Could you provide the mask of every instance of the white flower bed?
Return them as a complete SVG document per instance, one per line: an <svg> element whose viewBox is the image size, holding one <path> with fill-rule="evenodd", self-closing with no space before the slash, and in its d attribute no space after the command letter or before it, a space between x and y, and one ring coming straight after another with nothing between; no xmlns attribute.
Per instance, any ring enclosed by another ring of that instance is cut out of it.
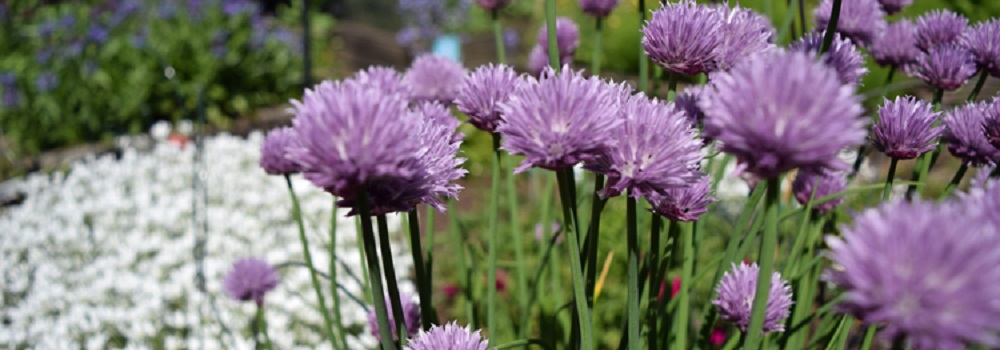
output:
<svg viewBox="0 0 1000 350"><path fill-rule="evenodd" d="M97 349L124 343L127 348L144 349L162 346L168 349L247 349L253 347L247 326L254 314L254 304L231 301L221 291L221 280L236 259L255 255L273 264L303 260L297 228L291 217L291 204L283 178L266 175L257 165L262 134L254 133L246 139L224 135L206 140L203 178L207 184L208 226L204 267L208 296L196 287L198 267L194 258L196 235L193 213L193 143L184 148L168 142L158 142L149 153L128 148L119 159L107 156L78 163L65 174L33 175L14 185L28 197L22 205L0 211L0 292L0 348ZM282 268L280 286L266 297L269 331L275 349L330 349L307 270L302 267ZM321 271L329 270L328 248L332 198L299 177L293 181L302 203L313 258ZM364 275L353 218L345 218L343 209L338 212L337 252L340 260L363 282ZM372 348L377 344L367 331L367 317L364 308L341 292L341 307L346 323L361 334L348 338L352 348ZM397 273L407 274L412 265L405 239L393 244ZM364 298L361 285L339 268L337 281L356 296ZM401 227L399 217L392 216L389 225L395 229ZM407 280L399 288L413 294L413 285ZM329 282L322 281L331 308ZM223 324L230 330L232 337L223 331Z"/></svg>

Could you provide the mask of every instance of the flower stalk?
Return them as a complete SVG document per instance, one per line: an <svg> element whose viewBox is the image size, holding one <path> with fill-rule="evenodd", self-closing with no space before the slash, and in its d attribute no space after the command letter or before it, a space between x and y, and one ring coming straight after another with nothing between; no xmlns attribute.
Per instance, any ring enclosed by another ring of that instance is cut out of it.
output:
<svg viewBox="0 0 1000 350"><path fill-rule="evenodd" d="M755 350L759 348L770 290L777 236L778 215L780 194L780 178L769 178L767 182L767 192L765 200L765 221L763 235L760 245L759 262L759 271L750 320L744 348L748 350Z"/></svg>

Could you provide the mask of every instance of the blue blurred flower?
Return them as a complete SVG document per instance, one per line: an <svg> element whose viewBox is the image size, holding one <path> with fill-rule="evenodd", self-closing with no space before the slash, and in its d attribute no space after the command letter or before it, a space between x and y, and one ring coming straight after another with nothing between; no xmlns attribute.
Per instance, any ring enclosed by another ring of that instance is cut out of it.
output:
<svg viewBox="0 0 1000 350"><path fill-rule="evenodd" d="M22 96L20 92L16 87L12 86L8 87L6 85L3 89L4 91L2 101L3 106L6 108L15 108L19 107L21 102Z"/></svg>
<svg viewBox="0 0 1000 350"><path fill-rule="evenodd" d="M506 29L503 34L503 40L506 47L511 48L517 47L520 45L521 39L519 34L516 30L510 29Z"/></svg>
<svg viewBox="0 0 1000 350"><path fill-rule="evenodd" d="M222 5L223 13L227 16L237 16L246 13L253 13L256 9L253 3L246 0L224 0Z"/></svg>
<svg viewBox="0 0 1000 350"><path fill-rule="evenodd" d="M71 15L68 14L63 16L59 19L59 24L60 28L66 30L70 29L75 26L76 22L76 18Z"/></svg>
<svg viewBox="0 0 1000 350"><path fill-rule="evenodd" d="M5 73L0 73L0 83L3 87L7 87L12 86L17 83L16 82L16 75L12 72L3 72Z"/></svg>
<svg viewBox="0 0 1000 350"><path fill-rule="evenodd" d="M83 41L79 39L75 39L66 46L66 55L70 57L74 57L78 56L82 53L84 46Z"/></svg>
<svg viewBox="0 0 1000 350"><path fill-rule="evenodd" d="M148 35L145 30L139 32L132 35L130 39L130 42L132 46L138 49L142 49L146 47Z"/></svg>
<svg viewBox="0 0 1000 350"><path fill-rule="evenodd" d="M173 18L176 14L176 9L177 11L176 4L172 1L163 1L158 8L157 12L160 18L165 19L169 19Z"/></svg>
<svg viewBox="0 0 1000 350"><path fill-rule="evenodd" d="M86 76L87 75L91 75L97 71L99 67L99 65L96 61L92 60L87 60L84 64L84 68Z"/></svg>
<svg viewBox="0 0 1000 350"><path fill-rule="evenodd" d="M47 38L51 37L55 30L58 23L53 20L49 20L42 23L39 27L39 35L43 38Z"/></svg>
<svg viewBox="0 0 1000 350"><path fill-rule="evenodd" d="M45 93L50 91L58 87L59 83L59 79L55 74L50 71L45 71L38 76L35 80L35 85L38 92Z"/></svg>
<svg viewBox="0 0 1000 350"><path fill-rule="evenodd" d="M224 58L228 52L226 46L228 39L228 35L225 31L219 30L213 36L212 41L212 45L211 50L213 55L217 58Z"/></svg>
<svg viewBox="0 0 1000 350"><path fill-rule="evenodd" d="M51 49L47 48L43 48L36 53L36 60L40 65L44 65L49 63L52 57L53 53Z"/></svg>
<svg viewBox="0 0 1000 350"><path fill-rule="evenodd" d="M87 33L87 40L93 43L102 44L106 42L108 38L109 34L108 29L100 25L95 23L90 26Z"/></svg>
<svg viewBox="0 0 1000 350"><path fill-rule="evenodd" d="M113 13L111 17L110 24L111 27L116 27L120 24L126 19L136 13L139 9L140 5L138 0L127 0L115 8Z"/></svg>

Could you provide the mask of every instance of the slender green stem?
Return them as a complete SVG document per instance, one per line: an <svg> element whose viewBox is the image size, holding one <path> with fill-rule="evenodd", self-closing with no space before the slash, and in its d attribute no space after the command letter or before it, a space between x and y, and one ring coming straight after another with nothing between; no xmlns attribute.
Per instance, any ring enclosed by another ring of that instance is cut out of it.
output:
<svg viewBox="0 0 1000 350"><path fill-rule="evenodd" d="M836 32L840 15L841 10L841 6L842 0L833 0L832 9L824 38L820 50L820 54L825 53L829 48L833 41L835 31Z"/></svg>
<svg viewBox="0 0 1000 350"><path fill-rule="evenodd" d="M269 335L268 335L264 312L264 304L258 304L255 320L255 324L252 328L253 337L255 344L255 349L271 349L271 345ZM259 339L263 336L263 340Z"/></svg>
<svg viewBox="0 0 1000 350"><path fill-rule="evenodd" d="M507 171L504 176L509 213L511 241L514 246L515 260L516 264L515 273L516 282L515 287L518 294L518 300L519 312L523 314L529 313L528 294L528 280L522 236L521 225L519 219L518 198L515 177L513 170L515 167L515 160L511 157L504 158ZM522 338L527 337L526 331L529 331L523 323L518 326L518 335Z"/></svg>
<svg viewBox="0 0 1000 350"><path fill-rule="evenodd" d="M595 76L599 76L601 72L602 40L602 35L603 17L595 17L595 27L594 48L592 62L592 74Z"/></svg>
<svg viewBox="0 0 1000 350"><path fill-rule="evenodd" d="M587 280L586 287L586 294L593 304L593 298L597 272L597 260L599 244L601 215L607 200L600 198L598 193L602 190L605 182L605 176L598 173L595 177L593 197L591 209L591 218L585 246L587 248L586 275Z"/></svg>
<svg viewBox="0 0 1000 350"><path fill-rule="evenodd" d="M940 196L940 198L944 198L951 194L957 187L960 183L968 169L967 163L963 163L957 171L948 185L945 189Z"/></svg>
<svg viewBox="0 0 1000 350"><path fill-rule="evenodd" d="M768 179L767 192L765 203L765 227L760 245L759 262L759 271L751 316L747 334L747 339L744 349L755 350L760 346L760 338L763 332L764 316L768 300L774 261L774 253L776 246L780 188L779 178Z"/></svg>
<svg viewBox="0 0 1000 350"><path fill-rule="evenodd" d="M434 310L432 304L430 287L427 283L428 274L426 270L426 266L423 258L420 233L419 216L415 208L408 212L408 222L414 268L417 281L416 286L420 300L421 318L423 330L429 330L434 320L433 319Z"/></svg>
<svg viewBox="0 0 1000 350"><path fill-rule="evenodd" d="M693 223L682 223L680 244L683 246L683 254L682 273L680 282L681 284L678 294L678 304L677 315L675 323L676 330L675 335L676 337L675 342L678 349L687 349L687 340L690 324L689 319L690 299L689 295L693 281L694 252L693 241Z"/></svg>
<svg viewBox="0 0 1000 350"><path fill-rule="evenodd" d="M807 24L805 14L804 1L802 0L798 0L797 3L797 8L799 17L799 21L801 24L802 32L804 36L807 32L808 22Z"/></svg>
<svg viewBox="0 0 1000 350"><path fill-rule="evenodd" d="M649 67L649 61L645 54L641 41L638 46L639 50L639 81L638 90L647 94ZM646 7L645 0L638 0L639 22L640 28L645 25L646 15Z"/></svg>
<svg viewBox="0 0 1000 350"><path fill-rule="evenodd" d="M867 329L864 336L860 350L869 350L873 342L874 337L877 332L877 325L870 325Z"/></svg>
<svg viewBox="0 0 1000 350"><path fill-rule="evenodd" d="M843 316L834 334L831 338L827 345L826 350L844 349L847 341L850 330L854 322L853 318L849 316Z"/></svg>
<svg viewBox="0 0 1000 350"><path fill-rule="evenodd" d="M465 307L465 315L473 328L477 328L478 323L474 306L475 300L472 291L470 279L474 274L467 259L465 245L465 238L460 229L456 210L454 206L454 200L449 198L448 201L449 225L449 229L453 242L459 242L460 247L457 261L459 273L459 281L462 287L463 294L466 298Z"/></svg>
<svg viewBox="0 0 1000 350"><path fill-rule="evenodd" d="M389 231L387 221L385 215L377 215L376 219L379 231L379 244L387 289L390 301L391 311L396 328L395 329L398 334L398 338L402 345L405 345L408 336L405 323L405 317L402 308L401 299L394 267L393 258L389 236Z"/></svg>
<svg viewBox="0 0 1000 350"><path fill-rule="evenodd" d="M552 68L558 71L560 67L560 60L557 43L556 28L556 0L546 0L546 20L548 49L549 63Z"/></svg>
<svg viewBox="0 0 1000 350"><path fill-rule="evenodd" d="M366 250L364 249L362 224L360 219L357 215L355 217L354 223L355 221L356 242L358 250L360 253L360 258L365 259ZM370 298L371 294L371 286L369 273L368 273L367 269L361 272L364 278L364 284L363 297L366 301L371 302L368 298Z"/></svg>
<svg viewBox="0 0 1000 350"><path fill-rule="evenodd" d="M506 61L505 47L502 32L502 28L499 16L499 8L494 8L491 12L492 26L494 35L497 54L498 63L504 64Z"/></svg>
<svg viewBox="0 0 1000 350"><path fill-rule="evenodd" d="M974 101L977 99L980 92L984 85L987 78L989 74L988 70L984 69L981 72L976 84L967 99L967 101Z"/></svg>
<svg viewBox="0 0 1000 350"><path fill-rule="evenodd" d="M594 350L592 324L584 290L584 283L581 264L579 242L577 238L575 219L573 213L575 209L575 203L572 199L571 186L574 186L571 175L566 173L574 171L570 169L559 170L560 193L563 210L565 231L568 235L566 245L569 249L569 254L575 303L578 313L578 322L581 333L580 350Z"/></svg>
<svg viewBox="0 0 1000 350"><path fill-rule="evenodd" d="M496 333L498 329L496 327L496 308L497 292L496 285L497 253L498 245L497 241L499 233L498 227L499 205L500 169L501 153L500 148L500 135L496 133L492 134L494 156L492 158L491 190L489 208L488 259L487 320L487 329L491 331L490 339L496 338ZM493 346L492 339L490 345Z"/></svg>
<svg viewBox="0 0 1000 350"><path fill-rule="evenodd" d="M340 343L342 349L348 349L344 324L340 306L340 296L337 287L336 251L337 241L337 211L336 198L334 198L331 214L330 241L329 248L329 273L331 284L331 299L334 314L336 319L335 324L337 332L337 337Z"/></svg>
<svg viewBox="0 0 1000 350"><path fill-rule="evenodd" d="M628 282L627 312L628 332L629 343L628 344L628 350L636 350L640 349L639 336L639 304L640 304L638 292L639 279L638 272L638 244L636 202L630 190L627 196L627 234L628 256L627 266ZM656 264L655 260L652 264Z"/></svg>
<svg viewBox="0 0 1000 350"><path fill-rule="evenodd" d="M648 317L647 322L648 326L647 339L649 349L655 349L659 348L657 326L660 315L659 313L660 309L658 303L658 295L653 293L649 293L647 305L648 305L647 313ZM659 254L661 250L661 228L663 218L653 212L651 222L650 242L649 255L649 261L656 262L660 261ZM650 264L649 284L655 286L662 281L662 271L660 271L658 263Z"/></svg>
<svg viewBox="0 0 1000 350"><path fill-rule="evenodd" d="M887 201L891 196L892 188L896 170L898 161L898 159L894 157L890 160L890 165L884 187L882 195L882 200Z"/></svg>
<svg viewBox="0 0 1000 350"><path fill-rule="evenodd" d="M363 188L358 191L357 198L358 210L361 222L363 242L365 254L364 254L370 278L372 299L376 314L377 323L379 327L379 338L383 350L395 350L396 346L393 340L393 335L389 320L387 307L385 301L385 296L382 285L382 277L381 268L379 264L376 243L371 220L371 214L369 206L367 193Z"/></svg>
<svg viewBox="0 0 1000 350"><path fill-rule="evenodd" d="M310 272L310 276L323 318L326 332L333 348L337 348L336 339L333 329L333 324L326 306L324 294L322 292L316 270L309 249L302 218L300 205L289 175L285 175L285 178L293 204L293 215L298 225L300 241L303 247L303 256Z"/></svg>
<svg viewBox="0 0 1000 350"><path fill-rule="evenodd" d="M667 72L668 78L668 101L674 101L677 93L677 74L672 72Z"/></svg>

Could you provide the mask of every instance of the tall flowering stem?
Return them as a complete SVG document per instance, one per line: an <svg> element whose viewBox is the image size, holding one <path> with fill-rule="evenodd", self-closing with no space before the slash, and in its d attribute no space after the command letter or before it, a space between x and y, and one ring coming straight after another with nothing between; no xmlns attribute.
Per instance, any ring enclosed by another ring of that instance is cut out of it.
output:
<svg viewBox="0 0 1000 350"><path fill-rule="evenodd" d="M395 350L396 347L393 341L392 329L389 323L388 313L383 290L381 268L378 259L376 244L371 219L371 213L368 201L367 193L362 187L357 194L357 203L358 213L361 223L363 243L365 253L364 255L367 265L372 300L375 310L382 348L382 350ZM405 327L396 328L401 329L405 331Z"/></svg>
<svg viewBox="0 0 1000 350"><path fill-rule="evenodd" d="M258 304L257 310L255 318L255 324L253 328L253 336L256 344L256 348L261 348L267 350L271 350L271 344L269 336L267 332L267 328L265 319L264 306L263 304ZM260 342L258 334L263 335L263 343L258 343Z"/></svg>
<svg viewBox="0 0 1000 350"><path fill-rule="evenodd" d="M639 75L640 73L638 91L646 92L648 84L648 59L645 54L645 50L640 39L639 48L640 52L639 57ZM645 0L638 0L638 7L640 22L639 20L640 29L641 31L646 19L646 9Z"/></svg>
<svg viewBox="0 0 1000 350"><path fill-rule="evenodd" d="M556 19L556 0L546 0L546 24L548 48L547 47L548 53L549 63L552 68L555 69L558 75L560 63L560 54L558 48L558 44L556 32L557 28Z"/></svg>
<svg viewBox="0 0 1000 350"><path fill-rule="evenodd" d="M584 246L587 250L586 270L587 276L586 291L588 299L593 300L597 271L597 261L600 233L601 214L607 201L606 199L602 199L598 193L603 189L605 182L605 176L599 173L595 175L593 199L591 205L591 213L588 232Z"/></svg>
<svg viewBox="0 0 1000 350"><path fill-rule="evenodd" d="M502 28L499 17L499 13L500 7L496 7L491 10L491 16L497 54L498 63L506 63L506 57L504 41L503 42Z"/></svg>
<svg viewBox="0 0 1000 350"><path fill-rule="evenodd" d="M628 251L627 266L628 283L627 312L627 320L628 350L636 350L640 349L639 336L639 307L640 305L638 288L639 282L638 259L637 208L636 200L632 195L630 190L627 196L627 247Z"/></svg>
<svg viewBox="0 0 1000 350"><path fill-rule="evenodd" d="M898 160L897 158L893 157L890 162L890 165L887 176L884 189L883 190L882 197L883 201L887 201L891 195L892 186L897 166Z"/></svg>
<svg viewBox="0 0 1000 350"><path fill-rule="evenodd" d="M379 231L379 245L381 252L382 261L385 277L387 289L389 296L393 314L393 319L396 325L396 329L399 334L398 338L404 346L408 337L405 318L397 282L392 256L387 220L385 215L377 215L376 218Z"/></svg>
<svg viewBox="0 0 1000 350"><path fill-rule="evenodd" d="M492 134L494 156L492 159L491 187L489 215L488 221L489 229L488 243L487 282L488 287L487 296L487 329L491 332L489 341L491 346L496 338L496 313L497 291L496 283L497 255L498 242L497 237L499 233L498 227L499 205L500 167L501 158L500 147L500 136L497 132Z"/></svg>
<svg viewBox="0 0 1000 350"><path fill-rule="evenodd" d="M968 163L964 162L957 171L950 182L941 194L939 198L944 198L951 194L957 187L961 181L968 169Z"/></svg>
<svg viewBox="0 0 1000 350"><path fill-rule="evenodd" d="M300 241L303 247L303 256L310 272L310 277L314 288L324 321L327 334L333 348L337 348L336 339L333 329L333 324L326 306L325 298L322 292L319 282L317 273L313 263L306 236L302 218L300 205L289 175L284 175L286 182L293 204L293 215L298 225Z"/></svg>
<svg viewBox="0 0 1000 350"><path fill-rule="evenodd" d="M759 348L763 328L771 281L776 244L780 191L780 180L777 176L767 180L767 192L765 200L765 221L763 235L760 245L759 262L759 270L749 327L747 331L744 349L755 350Z"/></svg>
<svg viewBox="0 0 1000 350"><path fill-rule="evenodd" d="M601 71L602 39L602 29L604 17L598 16L595 19L595 26L594 49L592 60L592 75L599 76Z"/></svg>
<svg viewBox="0 0 1000 350"><path fill-rule="evenodd" d="M336 197L334 197L331 213L330 242L329 249L329 254L330 260L328 273L330 277L331 285L331 298L334 314L336 318L337 337L343 349L348 349L346 338L346 333L340 306L340 298L337 289L336 251L337 237L337 212Z"/></svg>
<svg viewBox="0 0 1000 350"><path fill-rule="evenodd" d="M682 246L682 274L680 280L681 285L678 294L677 316L675 322L676 331L675 334L675 343L678 349L686 349L689 329L690 292L693 279L693 273L695 253L693 243L694 237L693 235L694 227L693 223L674 223L681 226L680 235L680 243Z"/></svg>
<svg viewBox="0 0 1000 350"><path fill-rule="evenodd" d="M827 27L825 33L820 51L820 54L825 53L829 49L833 42L834 36L836 32L841 10L841 6L842 0L833 0L832 9Z"/></svg>
<svg viewBox="0 0 1000 350"><path fill-rule="evenodd" d="M557 171L564 219L564 232L568 233L565 244L569 249L570 266L571 270L575 304L577 311L577 322L581 331L580 350L594 350L591 318L584 290L584 283L582 271L578 235L578 226L575 219L575 203L573 196L572 168ZM630 284L629 289L634 288L635 285Z"/></svg>
<svg viewBox="0 0 1000 350"><path fill-rule="evenodd" d="M648 300L648 308L647 312L648 318L648 346L651 350L659 348L658 341L659 334L657 332L658 326L657 326L661 311L658 294L649 293ZM651 223L649 261L656 262L660 261L662 220L664 218L653 212ZM658 263L648 264L650 270L649 277L649 284L654 285L663 280L663 275L665 272L660 270Z"/></svg>
<svg viewBox="0 0 1000 350"><path fill-rule="evenodd" d="M984 68L981 72L976 84L967 99L969 101L975 101L977 98L981 90L985 83L986 79L989 75L989 71Z"/></svg>
<svg viewBox="0 0 1000 350"><path fill-rule="evenodd" d="M422 327L425 331L430 329L431 326L436 318L432 317L434 314L431 298L431 286L426 264L423 258L423 251L421 243L419 216L415 208L408 212L408 223L413 261L417 282L417 289L420 300L420 304ZM428 232L432 231L433 227L428 227Z"/></svg>

